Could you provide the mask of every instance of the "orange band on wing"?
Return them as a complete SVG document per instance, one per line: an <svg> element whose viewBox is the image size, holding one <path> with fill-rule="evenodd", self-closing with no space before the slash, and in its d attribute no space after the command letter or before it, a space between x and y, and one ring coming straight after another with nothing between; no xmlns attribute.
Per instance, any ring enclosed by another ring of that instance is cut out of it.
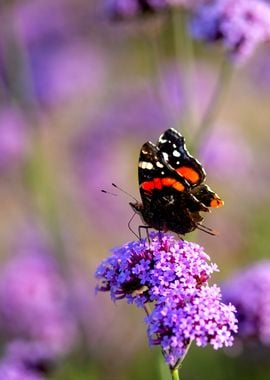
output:
<svg viewBox="0 0 270 380"><path fill-rule="evenodd" d="M210 207L216 208L220 207L224 205L224 201L222 199L218 198L213 198L210 203Z"/></svg>
<svg viewBox="0 0 270 380"><path fill-rule="evenodd" d="M184 185L174 179L169 177L164 177L166 178L156 178L152 181L146 181L144 182L140 185L143 190L151 192L154 188L155 189L161 190L163 186L168 187L172 187L177 190L180 191L184 191L185 189Z"/></svg>
<svg viewBox="0 0 270 380"><path fill-rule="evenodd" d="M176 181L176 180L172 178L166 177L167 178L162 178L162 180L161 180L163 185L166 186L172 186Z"/></svg>
<svg viewBox="0 0 270 380"><path fill-rule="evenodd" d="M185 190L185 187L179 182L174 182L176 183L172 185L173 188L179 191L181 191Z"/></svg>
<svg viewBox="0 0 270 380"><path fill-rule="evenodd" d="M175 170L187 180L191 183L194 184L198 183L200 179L200 175L193 169L189 167L183 166L178 168Z"/></svg>
<svg viewBox="0 0 270 380"><path fill-rule="evenodd" d="M153 190L155 186L153 181L145 181L147 182L143 182L141 185L141 188L146 191L151 191Z"/></svg>
<svg viewBox="0 0 270 380"><path fill-rule="evenodd" d="M161 188L162 190L163 185L162 187L162 182L160 178L155 178L153 182L154 182L154 186L155 188L160 190Z"/></svg>

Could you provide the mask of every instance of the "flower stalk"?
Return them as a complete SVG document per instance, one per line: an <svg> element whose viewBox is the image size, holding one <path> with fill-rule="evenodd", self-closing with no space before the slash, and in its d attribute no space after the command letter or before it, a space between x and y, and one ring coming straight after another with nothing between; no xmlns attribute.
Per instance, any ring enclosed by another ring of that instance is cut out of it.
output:
<svg viewBox="0 0 270 380"><path fill-rule="evenodd" d="M171 370L171 376L172 380L180 380L178 368L175 368Z"/></svg>
<svg viewBox="0 0 270 380"><path fill-rule="evenodd" d="M181 119L181 130L184 135L187 136L192 128L194 124L194 100L192 91L193 81L193 65L194 59L193 44L192 40L188 34L187 29L188 17L188 13L180 10L176 8L171 9L171 20L173 31L173 37L174 53L178 71L179 73L179 79L180 83L182 82L185 99L184 98L185 104L184 108L185 112ZM180 63L183 59L184 56L186 66L186 70L183 76L182 69Z"/></svg>
<svg viewBox="0 0 270 380"><path fill-rule="evenodd" d="M220 113L221 107L224 103L224 100L228 91L229 86L231 82L233 75L233 66L225 56L221 64L219 75L216 85L202 120L197 132L195 135L193 140L200 143L207 134L208 136L214 126L219 113Z"/></svg>

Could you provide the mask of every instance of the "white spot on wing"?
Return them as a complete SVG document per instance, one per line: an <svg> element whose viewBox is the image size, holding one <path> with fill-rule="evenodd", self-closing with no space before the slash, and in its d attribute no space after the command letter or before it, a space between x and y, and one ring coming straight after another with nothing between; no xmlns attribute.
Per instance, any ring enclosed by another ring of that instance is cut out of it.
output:
<svg viewBox="0 0 270 380"><path fill-rule="evenodd" d="M139 161L139 166L140 168L149 170L153 169L153 164L151 162L141 161L140 163Z"/></svg>
<svg viewBox="0 0 270 380"><path fill-rule="evenodd" d="M157 160L156 165L157 167L162 168L164 167L164 165L158 161Z"/></svg>
<svg viewBox="0 0 270 380"><path fill-rule="evenodd" d="M161 137L160 135L159 142L162 143L166 143L167 141L167 140L162 138L163 134Z"/></svg>
<svg viewBox="0 0 270 380"><path fill-rule="evenodd" d="M162 153L165 160L168 161L169 156L168 155L166 152L164 152Z"/></svg>
<svg viewBox="0 0 270 380"><path fill-rule="evenodd" d="M175 150L173 152L173 156L176 157L180 157L181 155L179 151Z"/></svg>

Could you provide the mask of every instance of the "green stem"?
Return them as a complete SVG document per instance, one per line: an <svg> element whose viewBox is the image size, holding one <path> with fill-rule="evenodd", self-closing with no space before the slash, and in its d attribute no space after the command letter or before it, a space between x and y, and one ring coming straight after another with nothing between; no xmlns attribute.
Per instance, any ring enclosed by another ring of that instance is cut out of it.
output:
<svg viewBox="0 0 270 380"><path fill-rule="evenodd" d="M194 69L193 65L194 59L193 43L187 32L187 26L188 14L174 7L171 12L171 19L173 31L174 48L177 67L178 68L180 83L182 84L184 96L184 106L182 111L185 112L181 118L181 129L184 135L187 135L190 129L192 129L194 122L193 115L194 117L194 99L192 91L193 85L193 75ZM185 70L182 68L180 63L181 61L185 63Z"/></svg>
<svg viewBox="0 0 270 380"><path fill-rule="evenodd" d="M184 360L191 346L192 342L193 341L190 341L183 356L179 359L173 368L170 368L170 369L172 376L172 380L179 380L179 370L182 366Z"/></svg>
<svg viewBox="0 0 270 380"><path fill-rule="evenodd" d="M23 182L25 191L24 195L34 212L41 218L53 239L56 253L62 265L63 274L68 278L67 269L68 271L67 258L67 248L64 241L62 225L59 211L60 207L59 197L56 190L57 186L55 187L56 179L51 170L46 153L46 136L45 138L46 129L39 128L36 124L32 131L32 139L31 143L32 149L31 155L25 165L23 175Z"/></svg>
<svg viewBox="0 0 270 380"><path fill-rule="evenodd" d="M231 81L233 70L232 71L233 66L225 57L221 65L219 76L217 83L203 118L198 130L193 139L196 145L193 150L198 147L200 143L207 134L209 135L210 132L213 128L216 120L220 111L223 101L228 89L229 85Z"/></svg>
<svg viewBox="0 0 270 380"><path fill-rule="evenodd" d="M5 36L4 43L4 62L5 74L7 78L7 83L11 102L19 106L24 110L33 112L33 111L38 105L35 97L31 71L29 64L29 60L27 50L24 45L24 43L17 31L13 21L13 17L14 5L12 1L7 3L5 11L6 13L2 23L2 32Z"/></svg>
<svg viewBox="0 0 270 380"><path fill-rule="evenodd" d="M155 95L160 106L166 113L167 109L166 93L164 95L163 74L162 67L162 52L160 46L160 39L159 30L154 34L149 36L145 36L145 39L147 52L146 52L149 57L150 74L153 79L153 84Z"/></svg>
<svg viewBox="0 0 270 380"><path fill-rule="evenodd" d="M180 380L178 368L174 368L176 369L171 370L171 374L172 380Z"/></svg>
<svg viewBox="0 0 270 380"><path fill-rule="evenodd" d="M146 313L146 314L148 317L151 313L151 309L149 305L150 304L144 304L144 309Z"/></svg>

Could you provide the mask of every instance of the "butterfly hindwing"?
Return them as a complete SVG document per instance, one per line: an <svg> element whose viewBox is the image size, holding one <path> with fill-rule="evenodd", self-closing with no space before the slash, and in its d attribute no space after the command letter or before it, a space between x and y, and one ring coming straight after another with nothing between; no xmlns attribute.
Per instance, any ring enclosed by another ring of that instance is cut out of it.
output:
<svg viewBox="0 0 270 380"><path fill-rule="evenodd" d="M207 207L217 208L222 206L224 203L222 199L213 191L211 189L209 186L204 183L196 187L191 190L192 195L196 197L197 200Z"/></svg>

